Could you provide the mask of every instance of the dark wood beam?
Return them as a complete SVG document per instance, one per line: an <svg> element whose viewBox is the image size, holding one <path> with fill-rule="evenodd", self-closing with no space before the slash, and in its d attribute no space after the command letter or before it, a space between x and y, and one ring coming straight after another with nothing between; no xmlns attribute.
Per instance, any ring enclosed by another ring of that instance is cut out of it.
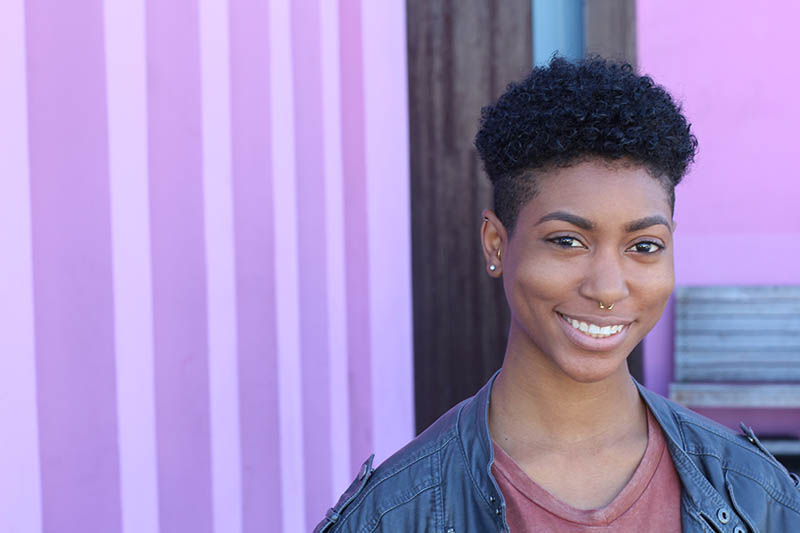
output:
<svg viewBox="0 0 800 533"><path fill-rule="evenodd" d="M479 239L482 209L490 206L490 185L483 172L473 143L481 108L501 95L507 83L529 74L532 65L531 0L407 0L412 241L416 427L419 432L456 403L475 393L502 363L508 326L508 311L501 283L486 275Z"/></svg>

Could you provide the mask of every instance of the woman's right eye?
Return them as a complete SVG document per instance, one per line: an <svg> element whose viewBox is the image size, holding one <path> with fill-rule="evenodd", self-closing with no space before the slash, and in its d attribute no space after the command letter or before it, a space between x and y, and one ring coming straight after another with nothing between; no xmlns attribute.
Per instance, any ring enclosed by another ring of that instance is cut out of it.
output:
<svg viewBox="0 0 800 533"><path fill-rule="evenodd" d="M560 236L549 239L549 241L561 247L568 248L572 248L583 247L582 243L578 239L574 237L568 236Z"/></svg>

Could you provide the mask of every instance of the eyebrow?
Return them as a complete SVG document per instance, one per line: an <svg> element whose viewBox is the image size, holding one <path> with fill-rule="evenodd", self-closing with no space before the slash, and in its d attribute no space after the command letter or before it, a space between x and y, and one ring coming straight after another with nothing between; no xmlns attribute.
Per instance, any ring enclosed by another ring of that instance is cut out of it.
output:
<svg viewBox="0 0 800 533"><path fill-rule="evenodd" d="M664 216L660 215L652 215L631 222L625 225L625 231L630 233L651 227L655 225L661 224L667 227L671 233L672 229L671 226Z"/></svg>
<svg viewBox="0 0 800 533"><path fill-rule="evenodd" d="M585 230L590 231L594 230L595 224L587 219L574 214L563 211L555 211L543 216L535 225L539 225L547 221L556 220L566 222Z"/></svg>
<svg viewBox="0 0 800 533"><path fill-rule="evenodd" d="M563 211L555 211L544 216L535 224L538 225L553 220L563 221L585 230L593 231L597 226L590 220L575 214ZM671 231L671 226L665 217L661 215L652 215L635 220L625 224L624 229L628 234L660 224L664 225Z"/></svg>

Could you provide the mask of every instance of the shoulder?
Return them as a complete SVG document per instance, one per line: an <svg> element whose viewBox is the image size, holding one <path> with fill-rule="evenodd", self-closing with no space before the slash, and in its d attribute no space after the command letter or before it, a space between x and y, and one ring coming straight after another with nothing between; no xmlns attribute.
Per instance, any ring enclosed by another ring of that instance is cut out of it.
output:
<svg viewBox="0 0 800 533"><path fill-rule="evenodd" d="M707 475L713 476L713 472L718 471L729 493L735 487L752 496L754 488L762 496L782 505L800 516L800 480L795 476L790 475L786 469L763 445L750 427L741 424L741 434L685 407L651 392L657 399L651 398L660 408L669 412L674 422L673 437L681 447Z"/></svg>
<svg viewBox="0 0 800 533"><path fill-rule="evenodd" d="M685 451L694 455L706 455L716 457L727 468L732 467L747 468L760 471L768 476L777 475L781 478L788 477L787 471L762 444L750 428L742 423L741 428L742 432L737 432L711 419L664 398L671 408L680 428Z"/></svg>
<svg viewBox="0 0 800 533"><path fill-rule="evenodd" d="M365 477L354 490L352 484L339 501L328 513L328 526L316 530L334 532L368 532L380 529L388 530L434 530L438 525L417 522L435 520L436 489L440 484L442 455L454 453L458 432L456 424L466 400L451 409L418 436L372 471L368 467Z"/></svg>

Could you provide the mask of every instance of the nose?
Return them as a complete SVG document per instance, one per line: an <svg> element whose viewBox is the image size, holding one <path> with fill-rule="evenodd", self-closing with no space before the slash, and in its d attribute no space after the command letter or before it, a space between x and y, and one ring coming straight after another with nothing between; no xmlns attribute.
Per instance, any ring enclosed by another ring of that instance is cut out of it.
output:
<svg viewBox="0 0 800 533"><path fill-rule="evenodd" d="M629 295L628 282L622 262L623 258L616 253L608 251L596 254L589 263L579 291L581 295L589 299L608 305L612 305L624 299Z"/></svg>

